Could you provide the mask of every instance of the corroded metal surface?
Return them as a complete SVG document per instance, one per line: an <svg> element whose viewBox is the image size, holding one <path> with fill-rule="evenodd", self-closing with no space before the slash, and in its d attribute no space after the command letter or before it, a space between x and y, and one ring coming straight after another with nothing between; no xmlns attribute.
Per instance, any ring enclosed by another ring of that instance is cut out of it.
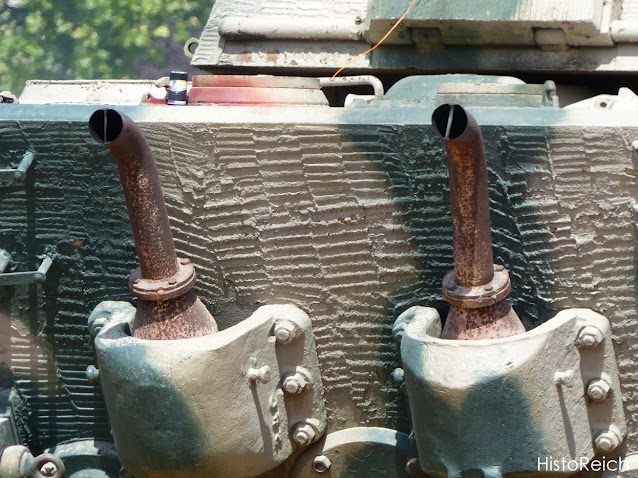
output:
<svg viewBox="0 0 638 478"><path fill-rule="evenodd" d="M493 263L487 166L484 144L480 128L472 116L459 106L446 104L437 108L432 115L432 123L437 134L444 139L447 151L452 217L452 231L455 269L444 278L443 285L444 297L452 305L441 337L451 339L479 339L504 337L525 332L520 320L505 298L512 287L505 267Z"/></svg>
<svg viewBox="0 0 638 478"><path fill-rule="evenodd" d="M133 337L159 340L185 338L207 335L217 331L215 320L191 289L195 281L195 271L189 260L177 258L156 164L146 138L134 122L124 114L109 109L95 111L89 122L90 132L94 139L108 147L115 159L119 172L140 265L131 275L129 285L131 292L140 299L132 330Z"/></svg>

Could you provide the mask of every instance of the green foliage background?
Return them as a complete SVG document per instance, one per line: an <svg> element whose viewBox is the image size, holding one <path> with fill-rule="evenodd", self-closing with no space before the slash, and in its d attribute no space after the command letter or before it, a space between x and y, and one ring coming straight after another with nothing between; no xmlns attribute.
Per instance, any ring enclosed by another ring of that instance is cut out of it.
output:
<svg viewBox="0 0 638 478"><path fill-rule="evenodd" d="M9 90L19 95L27 79L60 79L141 78L141 64L163 65L167 60L165 50L167 45L183 44L191 36L198 37L209 16L214 0L3 0L0 4L0 90Z"/></svg>

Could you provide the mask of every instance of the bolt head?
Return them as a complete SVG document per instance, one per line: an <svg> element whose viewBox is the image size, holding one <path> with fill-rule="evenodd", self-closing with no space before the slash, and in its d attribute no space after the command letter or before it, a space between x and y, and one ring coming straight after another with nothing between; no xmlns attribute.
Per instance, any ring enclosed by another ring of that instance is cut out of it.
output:
<svg viewBox="0 0 638 478"><path fill-rule="evenodd" d="M591 326L584 326L579 332L577 342L580 347L585 348L592 348L598 346L602 342L603 338L602 332L597 327Z"/></svg>
<svg viewBox="0 0 638 478"><path fill-rule="evenodd" d="M293 435L294 442L300 445L307 445L313 442L316 436L316 433L313 427L306 423L296 425Z"/></svg>
<svg viewBox="0 0 638 478"><path fill-rule="evenodd" d="M607 453L611 452L617 448L620 444L621 440L617 433L611 430L606 430L598 434L595 439L595 445L598 450L603 453Z"/></svg>
<svg viewBox="0 0 638 478"><path fill-rule="evenodd" d="M283 344L287 344L291 342L296 338L297 334L297 329L293 323L289 321L277 321L274 328L274 334L277 341Z"/></svg>
<svg viewBox="0 0 638 478"><path fill-rule="evenodd" d="M315 472L319 474L324 474L330 469L331 465L331 460L324 455L319 455L314 458L313 462L312 467Z"/></svg>
<svg viewBox="0 0 638 478"><path fill-rule="evenodd" d="M601 379L597 380L593 380L588 384L587 391L587 396L594 401L601 401L605 400L608 396L611 389L610 384L604 380Z"/></svg>
<svg viewBox="0 0 638 478"><path fill-rule="evenodd" d="M58 470L56 465L52 462L46 462L48 463L43 464L41 468L40 467L40 472L43 476L50 477L54 477Z"/></svg>
<svg viewBox="0 0 638 478"><path fill-rule="evenodd" d="M287 393L292 394L296 394L301 393L306 386L307 382L301 374L296 374L292 376L286 377L283 383L283 388Z"/></svg>

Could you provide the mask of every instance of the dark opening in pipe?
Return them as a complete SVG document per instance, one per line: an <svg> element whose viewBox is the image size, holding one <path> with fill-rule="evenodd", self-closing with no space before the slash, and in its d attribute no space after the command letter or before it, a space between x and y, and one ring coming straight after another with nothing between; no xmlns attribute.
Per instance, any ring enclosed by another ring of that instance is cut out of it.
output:
<svg viewBox="0 0 638 478"><path fill-rule="evenodd" d="M441 106L434 111L432 118L432 123L438 136L446 140L452 140L457 138L464 133L468 125L468 118L464 109L458 105L451 105L447 104Z"/></svg>
<svg viewBox="0 0 638 478"><path fill-rule="evenodd" d="M123 128L123 123L122 118L117 111L109 109L104 109L94 112L89 121L89 127L91 136L98 142L105 144L115 141L121 133Z"/></svg>

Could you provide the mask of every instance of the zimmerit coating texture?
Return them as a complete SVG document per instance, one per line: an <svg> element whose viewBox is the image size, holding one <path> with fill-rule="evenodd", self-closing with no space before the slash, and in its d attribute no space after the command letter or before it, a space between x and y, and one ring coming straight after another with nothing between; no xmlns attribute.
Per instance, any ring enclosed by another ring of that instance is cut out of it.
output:
<svg viewBox="0 0 638 478"><path fill-rule="evenodd" d="M352 426L386 426L408 432L406 403L389 376L400 360L391 338L391 325L398 314L412 305L431 305L446 313L440 290L441 277L453 266L445 158L440 142L426 125L157 124L140 123L156 156L178 253L192 259L198 274L197 292L224 329L246 317L262 303L293 303L310 313L316 337L331 431ZM14 340L8 353L15 380L32 409L33 444L44 447L75 436L109 436L100 390L86 383L82 374L94 359L85 319L101 300L130 300L125 278L137 264L114 160L88 137L85 124L48 125L26 122L0 124L3 137L0 154L4 166L32 147L38 160L24 187L0 188L0 247L12 251L15 269L32 270L44 251L56 256L45 285L11 288L9 299L0 300L0 313L10 318ZM511 302L528 328L544 321L565 307L590 307L608 316L612 323L630 434L629 450L637 450L638 378L635 362L636 294L636 161L630 146L636 132L628 129L552 127L484 127L488 162L495 260L507 265L512 278Z"/></svg>
<svg viewBox="0 0 638 478"><path fill-rule="evenodd" d="M178 174L175 201L169 196L169 214L178 217L183 190L201 199L190 204L197 227L191 227L189 235L177 238L178 247L191 248L206 234L208 263L215 264L214 278L203 263L200 275L212 290L218 290L238 309L270 301L290 301L310 312L314 321L332 429L359 424L382 425L398 420L397 396L387 374L396 364L396 353L389 341L389 327L396 311L416 303L441 305L439 280L451 266L447 177L440 145L421 127L366 126L333 128L317 126L252 126L242 127L155 128L148 136L158 152L168 136L172 147L157 156L163 170L173 169L179 153L186 160L194 143L207 145L199 155L204 169ZM630 340L636 303L634 253L633 198L636 191L629 131L565 128L486 128L496 262L506 263L512 274L514 305L529 328L551 317L557 309L588 306L609 316L614 326L619 354L630 357L620 362L628 412L632 412L632 346L621 339Z"/></svg>
<svg viewBox="0 0 638 478"><path fill-rule="evenodd" d="M114 162L88 142L84 124L62 125L52 134L50 127L26 122L0 125L3 143L0 155L3 167L16 166L13 160L29 149L36 151L36 162L28 173L25 185L0 187L0 246L12 254L11 270L24 271L36 269L44 252L55 258L44 284L7 287L0 302L0 320L10 343L2 357L2 363L9 364L15 383L31 408L30 424L33 434L29 441L32 451L37 452L62 440L80 437L109 437L109 425L99 386L88 384L85 375L86 366L94 363L94 354L86 325L88 311L108 296L125 300L130 299L125 279L135 264L135 251L127 226L121 191Z"/></svg>

